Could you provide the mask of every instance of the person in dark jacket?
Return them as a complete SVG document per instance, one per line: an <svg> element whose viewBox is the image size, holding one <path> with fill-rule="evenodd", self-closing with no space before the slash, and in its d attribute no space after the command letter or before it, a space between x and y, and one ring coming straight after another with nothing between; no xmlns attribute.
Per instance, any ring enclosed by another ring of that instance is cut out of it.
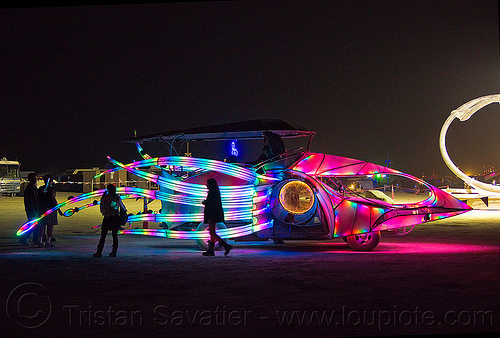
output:
<svg viewBox="0 0 500 338"><path fill-rule="evenodd" d="M96 253L93 254L93 257L102 257L102 253L108 231L111 230L113 239L112 250L109 256L112 257L116 257L118 245L118 238L117 234L120 227L120 208L126 212L127 210L120 197L116 192L116 187L112 184L108 184L106 188L107 192L101 197L100 206L100 210L103 216L103 219L101 227L101 236L98 244Z"/></svg>
<svg viewBox="0 0 500 338"><path fill-rule="evenodd" d="M37 179L36 174L33 172L28 174L28 179L29 183L24 192L24 199L25 211L29 222L30 221L38 218L40 214L40 206L38 196L37 183ZM27 241L31 233L33 234L33 244L39 244L39 240L38 231L39 225L37 224L32 230L22 235L19 241L21 243L28 245Z"/></svg>
<svg viewBox="0 0 500 338"><path fill-rule="evenodd" d="M232 246L225 242L221 237L216 234L216 223L220 222L224 222L224 213L223 211L220 193L217 181L213 178L207 179L207 185L208 191L207 198L202 202L205 206L204 211L204 223L208 224L209 228L210 236L209 246L207 251L202 253L205 256L214 256L215 254L214 250L215 242L219 242L223 246L225 250L225 255L229 254L229 253L232 248Z"/></svg>

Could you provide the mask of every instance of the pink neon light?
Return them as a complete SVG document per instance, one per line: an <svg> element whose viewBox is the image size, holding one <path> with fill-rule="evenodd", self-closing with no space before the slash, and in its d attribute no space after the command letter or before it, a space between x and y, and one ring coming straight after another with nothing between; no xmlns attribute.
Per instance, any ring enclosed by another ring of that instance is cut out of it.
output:
<svg viewBox="0 0 500 338"><path fill-rule="evenodd" d="M334 176L357 175L364 175L380 173L400 173L399 171L364 161L343 157L333 155L313 153L305 153L301 159L294 165L293 169L314 176Z"/></svg>

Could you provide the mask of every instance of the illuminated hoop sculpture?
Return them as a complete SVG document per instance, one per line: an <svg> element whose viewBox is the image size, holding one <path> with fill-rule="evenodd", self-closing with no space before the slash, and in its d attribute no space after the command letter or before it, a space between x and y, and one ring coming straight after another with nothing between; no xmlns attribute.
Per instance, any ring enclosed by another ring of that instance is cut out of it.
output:
<svg viewBox="0 0 500 338"><path fill-rule="evenodd" d="M446 134L449 127L455 118L457 118L461 121L466 121L477 111L490 104L495 102L500 103L500 94L495 94L493 95L485 96L469 101L458 108L452 111L450 115L444 123L440 133L440 137L439 141L441 154L446 164L454 174L464 181L468 185L476 189L496 193L500 193L500 187L477 181L464 173L451 161L446 148Z"/></svg>

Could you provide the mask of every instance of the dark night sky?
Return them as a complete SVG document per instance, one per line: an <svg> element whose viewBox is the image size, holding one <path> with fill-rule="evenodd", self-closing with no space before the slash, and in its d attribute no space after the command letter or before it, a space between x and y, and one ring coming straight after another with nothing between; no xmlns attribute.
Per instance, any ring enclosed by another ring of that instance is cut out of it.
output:
<svg viewBox="0 0 500 338"><path fill-rule="evenodd" d="M310 150L361 159L383 165L388 152L394 168L419 176L423 173L449 174L439 151L438 137L442 125L452 110L474 98L500 92L499 27L498 2L493 0L415 1L333 1L209 2L27 8L5 8L0 10L1 135L0 156L20 160L23 170L51 171L107 165L106 155L124 162L139 158L133 145L119 142L137 132L137 136L177 129L255 119L282 119L317 132ZM451 158L466 171L477 171L487 164L500 169L500 107L490 106L477 113L467 122L455 121L450 128L447 141ZM167 153L160 148L150 151L153 156L163 156Z"/></svg>

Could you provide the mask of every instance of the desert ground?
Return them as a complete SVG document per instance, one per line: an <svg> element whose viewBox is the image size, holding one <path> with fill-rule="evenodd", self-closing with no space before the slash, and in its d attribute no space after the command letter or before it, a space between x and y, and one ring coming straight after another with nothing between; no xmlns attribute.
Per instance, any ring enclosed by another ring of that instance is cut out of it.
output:
<svg viewBox="0 0 500 338"><path fill-rule="evenodd" d="M396 236L384 233L378 247L372 252L354 252L340 239L329 241L287 241L280 245L269 242L238 242L228 257L217 251L216 257L203 257L194 242L136 235L121 235L117 258L107 257L112 245L109 234L103 258L92 258L100 234L93 226L100 224L101 217L97 208L89 208L69 217L60 217L55 230L56 244L51 249L19 244L15 232L26 220L22 197L2 196L0 200L0 263L1 267L0 328L3 336L140 336L340 336L381 336L396 335L492 333L500 331L500 210L474 210L465 214L419 226L406 236ZM142 210L142 200L127 200L126 205L132 213ZM68 197L69 193L58 193L59 202ZM161 207L153 202L149 207L155 211ZM149 228L158 228L157 224L149 223ZM141 228L143 223L131 225Z"/></svg>

